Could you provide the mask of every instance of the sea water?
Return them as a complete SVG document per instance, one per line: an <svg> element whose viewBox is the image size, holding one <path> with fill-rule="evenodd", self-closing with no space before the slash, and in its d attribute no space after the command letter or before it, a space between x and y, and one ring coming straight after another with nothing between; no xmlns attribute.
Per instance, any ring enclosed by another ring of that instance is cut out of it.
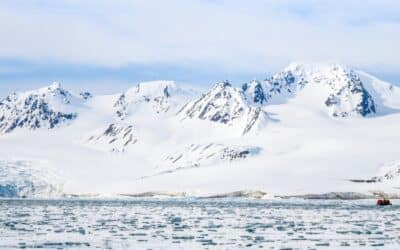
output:
<svg viewBox="0 0 400 250"><path fill-rule="evenodd" d="M256 249L400 249L400 206L396 205L383 207L377 207L374 200L352 201L277 200L254 201L241 199L191 199L116 199L112 200L98 199L30 200L24 199L0 199L0 249L29 249L33 248L50 249L238 249L244 248Z"/></svg>

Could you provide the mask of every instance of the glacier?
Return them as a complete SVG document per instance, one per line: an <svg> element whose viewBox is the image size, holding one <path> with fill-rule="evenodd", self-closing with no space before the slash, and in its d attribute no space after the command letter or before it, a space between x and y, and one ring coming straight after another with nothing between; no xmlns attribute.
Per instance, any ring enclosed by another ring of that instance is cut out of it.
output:
<svg viewBox="0 0 400 250"><path fill-rule="evenodd" d="M29 197L57 197L63 194L62 189L62 182L54 171L41 167L35 165L35 163L28 161L0 161L0 197L16 197L20 198Z"/></svg>

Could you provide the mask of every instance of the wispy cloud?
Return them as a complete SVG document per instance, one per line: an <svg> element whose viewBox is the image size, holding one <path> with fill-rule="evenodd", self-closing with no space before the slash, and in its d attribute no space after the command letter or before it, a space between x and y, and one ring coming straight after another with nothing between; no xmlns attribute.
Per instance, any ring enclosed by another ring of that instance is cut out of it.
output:
<svg viewBox="0 0 400 250"><path fill-rule="evenodd" d="M246 72L278 69L291 61L335 61L363 68L373 68L380 67L393 70L400 70L400 57L398 51L400 40L400 2L388 0L374 1L365 0L333 1L300 0L294 1L284 0L280 1L196 0L176 0L166 1L144 0L129 1L75 0L40 0L34 1L6 0L0 2L0 57L36 61L54 61L72 64L85 64L109 67L119 67L129 64L154 64L207 65L211 68Z"/></svg>

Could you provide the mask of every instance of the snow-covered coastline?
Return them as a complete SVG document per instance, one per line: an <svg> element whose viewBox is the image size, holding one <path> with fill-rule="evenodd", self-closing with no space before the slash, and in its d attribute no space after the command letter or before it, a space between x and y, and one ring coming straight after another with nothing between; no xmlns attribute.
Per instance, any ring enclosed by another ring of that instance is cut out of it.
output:
<svg viewBox="0 0 400 250"><path fill-rule="evenodd" d="M73 94L57 83L38 90L12 94L0 102L0 158L1 164L0 197L164 197L241 197L254 198L273 197L299 197L309 199L360 199L384 196L398 198L400 194L400 169L399 164L400 132L398 128L400 121L400 88L362 72L338 65L312 65L293 64L262 81L253 80L238 86L226 81L215 84L209 91L202 93L183 88L171 81L157 81L139 84L121 94L94 96L89 93Z"/></svg>

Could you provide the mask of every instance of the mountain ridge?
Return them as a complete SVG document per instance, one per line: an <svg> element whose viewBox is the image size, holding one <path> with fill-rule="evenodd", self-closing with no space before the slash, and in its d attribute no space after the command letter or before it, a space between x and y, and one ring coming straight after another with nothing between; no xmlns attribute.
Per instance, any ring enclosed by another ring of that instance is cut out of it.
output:
<svg viewBox="0 0 400 250"><path fill-rule="evenodd" d="M400 88L375 78L366 73L336 66L314 67L292 65L286 69L262 80L253 80L245 84L234 85L226 81L219 82L201 95L192 92L170 81L161 81L139 84L121 94L98 96L87 93L76 95L55 84L37 90L14 94L0 102L0 127L12 121L24 122L0 136L0 159L7 163L4 168L14 175L13 180L5 179L3 192L9 194L17 194L18 186L28 182L31 187L44 187L42 192L53 192L56 185L46 173L25 174L35 169L36 162L41 162L65 179L64 193L128 193L146 191L201 193L227 193L246 189L263 190L267 193L291 195L313 193L348 192L367 192L371 190L393 190L399 178L393 182L354 183L347 180L367 180L375 176L381 176L379 170L382 163L398 161L400 110ZM63 119L57 116L53 119L49 112L74 115ZM34 190L21 185L25 193L33 195ZM42 109L34 101L48 108ZM16 171L21 165L24 171ZM18 161L27 162L22 166Z"/></svg>
<svg viewBox="0 0 400 250"><path fill-rule="evenodd" d="M400 96L400 88L380 80L364 72L354 70L337 64L315 65L293 63L285 68L262 81L254 80L236 87L227 81L218 82L207 92L197 99L195 93L180 87L173 81L160 81L142 82L122 93L112 105L115 113L116 118L111 124L126 119L134 125L136 117L150 115L174 117L182 121L195 118L201 121L207 121L240 128L242 134L261 129L271 120L265 108L271 105L284 105L289 101L296 99L300 94L311 100L318 95L320 100L312 105L333 117L344 118L354 116L367 117L396 112L400 107L400 101L397 101ZM81 93L76 96L61 87L60 83L56 82L49 86L31 91L11 94L0 102L0 130L4 133L8 133L17 128L24 128L35 129L43 127L50 129L73 122L78 116L78 107L85 101L94 98L90 92ZM319 89L312 93L313 88Z"/></svg>

